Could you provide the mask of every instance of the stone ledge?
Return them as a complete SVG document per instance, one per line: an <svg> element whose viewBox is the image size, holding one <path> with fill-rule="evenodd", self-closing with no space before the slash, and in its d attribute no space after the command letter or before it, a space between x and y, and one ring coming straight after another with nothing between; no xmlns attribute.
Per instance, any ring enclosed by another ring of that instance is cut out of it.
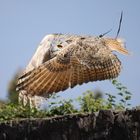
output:
<svg viewBox="0 0 140 140"><path fill-rule="evenodd" d="M102 110L98 113L86 114L77 114L61 116L49 118L33 119L22 119L18 120L18 119L13 120L3 123L0 124L0 140L140 140L140 110L139 110L133 109L135 110L130 110L118 112L114 112L110 110Z"/></svg>

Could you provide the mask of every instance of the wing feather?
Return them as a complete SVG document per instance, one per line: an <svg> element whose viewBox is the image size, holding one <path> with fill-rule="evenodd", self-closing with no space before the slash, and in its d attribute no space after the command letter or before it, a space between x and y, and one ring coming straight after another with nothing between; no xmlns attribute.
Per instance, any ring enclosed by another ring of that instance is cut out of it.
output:
<svg viewBox="0 0 140 140"><path fill-rule="evenodd" d="M35 95L47 96L49 94L65 90L70 87L72 88L77 85L79 84L79 85L93 81L109 79L117 77L120 72L121 68L121 63L117 57L116 55L112 54L111 50L106 46L105 46L103 41L98 39L94 39L88 38L88 39L84 41L78 40L66 47L62 50L58 54L57 56L49 60L38 67L29 72L26 73L19 78L18 86L18 90L26 90L28 94Z"/></svg>
<svg viewBox="0 0 140 140"><path fill-rule="evenodd" d="M20 76L17 86L17 90L20 90L26 87L30 84L31 84L35 81L37 80L35 79L39 79L39 78L44 76L46 73L46 69L45 69L42 67L38 67L38 69L34 69L31 71L28 72L30 73L25 74L22 79ZM26 76L27 74L27 78Z"/></svg>

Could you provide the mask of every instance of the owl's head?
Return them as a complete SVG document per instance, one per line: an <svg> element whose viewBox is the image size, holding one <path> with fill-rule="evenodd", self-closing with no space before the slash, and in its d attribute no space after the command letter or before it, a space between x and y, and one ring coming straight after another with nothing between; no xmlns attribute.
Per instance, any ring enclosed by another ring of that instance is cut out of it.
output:
<svg viewBox="0 0 140 140"><path fill-rule="evenodd" d="M50 34L52 35L48 35L41 41L46 43L45 44L45 45L48 49L49 54L51 58L55 57L58 53L60 51L65 47L63 46L66 46L67 45L65 41L64 42L64 38L59 37L62 35L60 34Z"/></svg>
<svg viewBox="0 0 140 140"><path fill-rule="evenodd" d="M30 70L41 65L43 63L55 57L58 53L63 47L64 45L60 39L59 35L60 37L60 35L55 34L51 34L46 36L45 36L40 43L35 53L32 58L27 67L27 70Z"/></svg>

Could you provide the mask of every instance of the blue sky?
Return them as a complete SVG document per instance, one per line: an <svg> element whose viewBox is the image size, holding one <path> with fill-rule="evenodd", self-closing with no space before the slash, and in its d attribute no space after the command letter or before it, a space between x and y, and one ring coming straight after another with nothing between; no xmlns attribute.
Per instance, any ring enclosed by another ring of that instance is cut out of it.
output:
<svg viewBox="0 0 140 140"><path fill-rule="evenodd" d="M133 1L123 0L105 0L107 1L99 0L40 0L36 1L32 0L10 0L12 1L4 0L5 1L0 0L0 58L1 62L0 71L0 99L6 99L7 93L7 85L9 81L15 73L19 68L24 68L27 64L35 51L38 45L41 40L46 34L55 33L67 33L71 34L92 35L98 35L107 31L111 28L114 30L107 35L108 36L115 37L117 30L121 11L123 10L124 13L122 26L120 34L120 37L124 38L126 42L127 49L132 52L132 56L126 56L118 55L122 62L123 68L118 80L124 84L133 94L132 102L131 102L133 106L140 105L140 39L140 1L138 0ZM115 89L109 81L104 81L100 82L93 82L82 86L78 86L71 90L70 89L60 94L64 97L69 98L73 98L79 96L83 92L88 89L92 90L99 89L104 92L116 93Z"/></svg>

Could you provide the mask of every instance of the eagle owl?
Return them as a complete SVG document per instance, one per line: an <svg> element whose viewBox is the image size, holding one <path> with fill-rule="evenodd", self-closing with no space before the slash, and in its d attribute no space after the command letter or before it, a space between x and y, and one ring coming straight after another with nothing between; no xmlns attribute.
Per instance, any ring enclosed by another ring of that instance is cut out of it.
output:
<svg viewBox="0 0 140 140"><path fill-rule="evenodd" d="M104 37L98 36L100 37L90 36L71 35L55 34L50 34L43 39L40 44L28 65L23 73L19 78L17 86L17 90L19 91L19 100L26 104L28 100L30 101L34 96L38 96L47 98L50 94L60 92L58 91L63 91L69 88L73 88L74 86L79 85L93 81L109 79L116 78L119 74L121 70L121 63L115 54L111 52L116 51L122 54L128 54L128 51L125 49L123 41L120 39L115 39Z"/></svg>

